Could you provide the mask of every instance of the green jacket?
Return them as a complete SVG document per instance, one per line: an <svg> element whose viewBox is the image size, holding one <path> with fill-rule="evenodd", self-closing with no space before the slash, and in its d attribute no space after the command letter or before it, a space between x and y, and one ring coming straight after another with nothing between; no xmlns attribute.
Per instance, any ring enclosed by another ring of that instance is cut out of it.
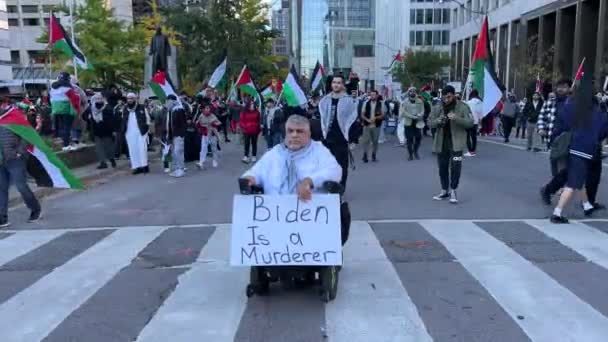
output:
<svg viewBox="0 0 608 342"><path fill-rule="evenodd" d="M461 152L466 148L467 134L466 130L474 126L474 121L470 109L466 103L458 101L453 112L457 115L455 118L451 120L451 131L453 151L456 152ZM444 132L444 127L438 127L442 118L449 113L444 113L443 105L439 105L434 107L429 119L429 124L431 128L437 128L433 144L433 152L438 153L442 152Z"/></svg>
<svg viewBox="0 0 608 342"><path fill-rule="evenodd" d="M410 98L407 98L401 102L400 107L400 112L399 119L403 121L405 126L410 126L414 120L422 120L424 115L424 103L420 98L416 97L414 103L410 102Z"/></svg>

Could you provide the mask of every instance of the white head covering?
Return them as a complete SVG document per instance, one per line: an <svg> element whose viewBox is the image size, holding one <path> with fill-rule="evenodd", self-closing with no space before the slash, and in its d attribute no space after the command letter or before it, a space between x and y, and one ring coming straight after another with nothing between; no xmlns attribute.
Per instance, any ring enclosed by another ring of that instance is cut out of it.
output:
<svg viewBox="0 0 608 342"><path fill-rule="evenodd" d="M91 98L91 112L93 120L97 123L103 121L103 110L105 106L105 105L103 107L98 109L95 105L95 103L99 102L103 102L105 103L105 100L101 93L95 93Z"/></svg>
<svg viewBox="0 0 608 342"><path fill-rule="evenodd" d="M131 92L129 93L128 93L126 97L127 97L127 99L131 97L137 99L137 95L135 93Z"/></svg>

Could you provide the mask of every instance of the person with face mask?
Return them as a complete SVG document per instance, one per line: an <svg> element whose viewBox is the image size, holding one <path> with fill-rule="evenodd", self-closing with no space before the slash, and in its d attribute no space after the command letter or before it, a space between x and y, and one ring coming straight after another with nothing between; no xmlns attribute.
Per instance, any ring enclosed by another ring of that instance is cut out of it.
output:
<svg viewBox="0 0 608 342"><path fill-rule="evenodd" d="M466 103L456 99L454 87L448 85L443 90L443 105L434 110L429 119L430 128L437 128L433 144L433 152L437 154L440 178L442 190L439 194L433 197L434 200L439 200L449 199L452 204L458 203L456 192L458 187L461 173L463 156L463 151L466 147L467 135L467 130L473 127L474 122L472 114L469 107Z"/></svg>
<svg viewBox="0 0 608 342"><path fill-rule="evenodd" d="M166 140L171 142L172 158L172 162L173 172L169 175L177 178L185 176L184 141L187 125L187 119L185 110L175 95L169 95L165 103L167 110L166 130L167 134L167 138Z"/></svg>
<svg viewBox="0 0 608 342"><path fill-rule="evenodd" d="M409 154L408 159L410 161L414 159L420 159L418 152L421 142L421 130L424 126L424 103L417 95L416 88L412 87L408 89L408 95L406 99L402 101L401 105L400 118L404 124L404 128L408 153Z"/></svg>
<svg viewBox="0 0 608 342"><path fill-rule="evenodd" d="M91 105L89 109L85 114L85 118L89 123L94 140L97 157L99 161L98 169L104 169L108 168L106 161L109 161L112 167L115 168L116 164L114 157L114 145L113 141L114 125L114 117L113 108L109 105L104 97L101 94L97 93L91 97Z"/></svg>
<svg viewBox="0 0 608 342"><path fill-rule="evenodd" d="M127 145L133 174L148 173L149 171L147 149L148 151L148 132L151 121L148 113L145 107L137 103L137 96L133 93L127 94L127 102L123 109L123 115L122 133L125 137Z"/></svg>
<svg viewBox="0 0 608 342"><path fill-rule="evenodd" d="M349 147L349 142L351 139L351 130L358 117L358 112L356 99L346 93L345 80L343 75L334 75L331 82L331 87L332 91L321 99L319 103L319 109L323 143L335 157L342 170L342 176L340 182L344 190L346 187L350 154Z"/></svg>

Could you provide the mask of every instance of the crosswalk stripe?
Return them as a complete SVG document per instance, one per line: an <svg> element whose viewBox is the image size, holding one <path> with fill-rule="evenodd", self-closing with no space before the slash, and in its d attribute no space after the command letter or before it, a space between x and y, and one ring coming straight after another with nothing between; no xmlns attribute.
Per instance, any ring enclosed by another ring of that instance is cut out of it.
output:
<svg viewBox="0 0 608 342"><path fill-rule="evenodd" d="M362 222L352 222L350 238L344 249L344 267L340 273L338 294L336 299L326 305L327 336L331 342L381 341L409 341L416 342L433 341L428 334L415 306L402 285L399 277L392 264L386 256L369 224Z"/></svg>
<svg viewBox="0 0 608 342"><path fill-rule="evenodd" d="M45 337L72 312L76 309L132 260L142 248L159 235L162 229L149 229L145 228L137 230L118 230L84 252L56 269L51 273L42 279L13 297L0 306L0 327L3 342L39 341Z"/></svg>
<svg viewBox="0 0 608 342"><path fill-rule="evenodd" d="M449 224L428 222L421 223L425 228L451 252L464 267L487 289L522 328L533 341L604 341L608 335L608 319L594 309L515 252L472 223L454 221ZM546 324L548 319L552 324Z"/></svg>
<svg viewBox="0 0 608 342"><path fill-rule="evenodd" d="M63 231L45 231L43 232L31 231L23 232L16 233L4 239L0 239L0 266L5 264L10 261L39 247L63 234Z"/></svg>
<svg viewBox="0 0 608 342"><path fill-rule="evenodd" d="M206 341L223 342L233 341L247 302L245 291L249 276L249 269L242 267L230 267L229 262L230 230L229 226L218 226L205 247L191 270L179 277L179 282L174 291L157 312L150 322L142 331L137 341L141 342L192 341Z"/></svg>
<svg viewBox="0 0 608 342"><path fill-rule="evenodd" d="M608 269L608 235L596 229L580 223L573 223L566 225L559 225L553 224L545 220L529 220L525 222L536 228L542 232L574 250L589 260L607 269Z"/></svg>

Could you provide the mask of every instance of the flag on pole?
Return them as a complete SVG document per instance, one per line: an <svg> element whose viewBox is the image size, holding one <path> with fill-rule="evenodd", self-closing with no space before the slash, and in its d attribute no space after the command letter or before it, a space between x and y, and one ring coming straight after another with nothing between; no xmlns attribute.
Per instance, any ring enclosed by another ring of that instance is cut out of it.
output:
<svg viewBox="0 0 608 342"><path fill-rule="evenodd" d="M230 102L231 101L238 101L238 95L236 89L236 83L233 81L231 86L230 89L227 100Z"/></svg>
<svg viewBox="0 0 608 342"><path fill-rule="evenodd" d="M273 78L272 81L271 85L272 87L272 91L277 95L281 94L281 93L283 90L283 85L282 81L277 78Z"/></svg>
<svg viewBox="0 0 608 342"><path fill-rule="evenodd" d="M297 107L306 104L308 101L306 96L302 88L299 84L298 77L294 66L292 66L283 85L283 95L289 107Z"/></svg>
<svg viewBox="0 0 608 342"><path fill-rule="evenodd" d="M72 40L68 36L66 32L52 12L49 23L49 45L51 48L60 50L69 57L73 59L77 65L84 69L92 70L93 66L88 61L84 55Z"/></svg>
<svg viewBox="0 0 608 342"><path fill-rule="evenodd" d="M80 112L80 96L77 90L72 86L63 84L55 88L51 87L49 92L51 105L51 109L52 113L69 113L73 115L78 115Z"/></svg>
<svg viewBox="0 0 608 342"><path fill-rule="evenodd" d="M389 71L392 73L395 69L401 69L404 64L403 61L403 57L401 53L401 50L399 50L397 54L394 56L392 61L389 67Z"/></svg>
<svg viewBox="0 0 608 342"><path fill-rule="evenodd" d="M16 107L9 107L6 112L0 116L0 126L7 128L29 144L27 151L35 158L28 158L27 167L28 172L35 180L38 186L46 187L76 189L83 189L83 185L79 179L74 176L66 166L43 140L33 127L31 126L23 112Z"/></svg>
<svg viewBox="0 0 608 342"><path fill-rule="evenodd" d="M325 71L323 67L320 63L321 62L317 61L312 75L310 88L311 92L313 92L317 91L321 94L324 94L326 90L325 88L326 84L326 78Z"/></svg>
<svg viewBox="0 0 608 342"><path fill-rule="evenodd" d="M260 92L264 100L269 100L267 99L273 98L274 94L273 89L271 84L269 84L260 91L262 92Z"/></svg>
<svg viewBox="0 0 608 342"><path fill-rule="evenodd" d="M259 108L261 108L262 101L259 93L251 76L247 65L244 65L242 70L236 82L236 86L241 92L250 96L253 98Z"/></svg>
<svg viewBox="0 0 608 342"><path fill-rule="evenodd" d="M177 98L177 95L171 83L167 78L164 71L158 71L152 78L149 84L151 89L161 102L164 103L169 95L175 95Z"/></svg>
<svg viewBox="0 0 608 342"><path fill-rule="evenodd" d="M490 42L488 32L488 18L486 17L483 23L476 46L471 66L467 80L465 92L465 100L473 89L477 89L483 102L483 116L487 115L496 105L500 100L502 96L502 87L499 82L494 70L494 63L492 53L490 47Z"/></svg>
<svg viewBox="0 0 608 342"><path fill-rule="evenodd" d="M584 74L584 66L586 58L585 56L582 61L577 70L574 82L579 81L583 78Z"/></svg>
<svg viewBox="0 0 608 342"><path fill-rule="evenodd" d="M227 82L227 72L226 74L227 66L227 56L225 51L223 54L222 61L216 68L211 77L208 83L209 86L213 88L221 88L217 86L219 85L226 82Z"/></svg>
<svg viewBox="0 0 608 342"><path fill-rule="evenodd" d="M542 83L540 78L540 74L537 74L536 87L535 92L539 94L542 94Z"/></svg>

